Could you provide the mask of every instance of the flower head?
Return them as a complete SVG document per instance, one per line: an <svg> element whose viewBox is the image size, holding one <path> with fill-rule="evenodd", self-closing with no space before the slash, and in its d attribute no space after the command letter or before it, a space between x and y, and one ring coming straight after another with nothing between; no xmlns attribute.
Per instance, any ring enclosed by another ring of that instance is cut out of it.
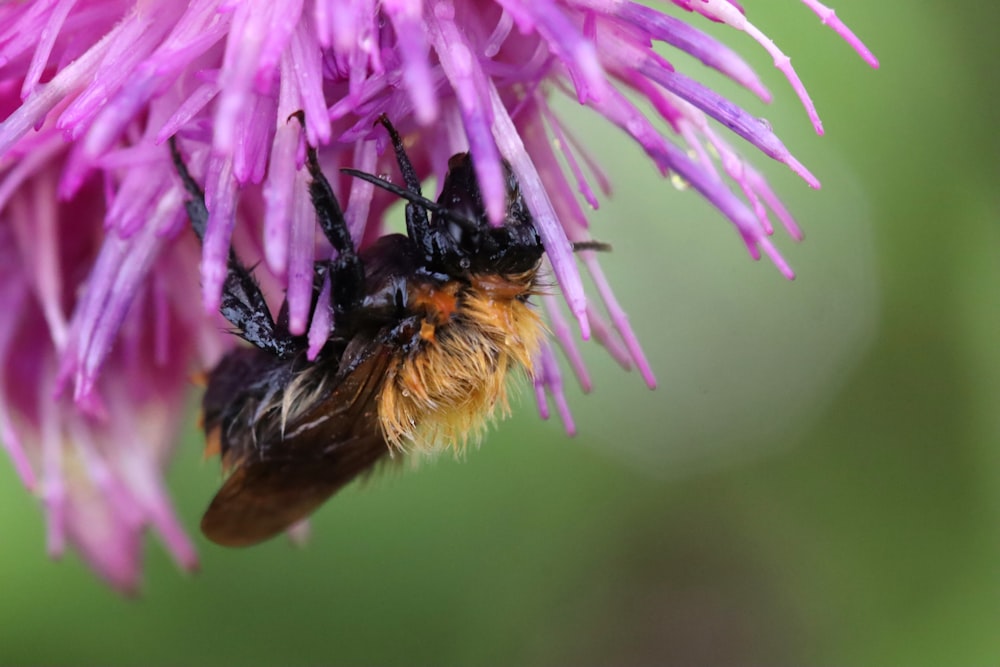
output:
<svg viewBox="0 0 1000 667"><path fill-rule="evenodd" d="M550 268L583 339L595 338L625 367L635 366L652 387L653 374L591 250L573 254L572 243L589 238L581 198L595 209L599 204L591 179L606 195L609 181L549 105L550 96L564 92L617 126L642 148L659 170L685 180L729 219L754 258L765 253L788 278L793 273L770 241L773 214L794 238L799 229L760 174L743 161L720 128L726 128L818 188L818 181L789 152L767 124L674 67L654 44L668 45L723 73L767 102L771 96L750 67L731 50L680 17L627 0L293 0L281 3L252 0L38 0L0 5L0 290L7 318L0 322L0 435L26 485L40 495L48 513L50 550L58 552L67 539L114 585L127 589L137 582L141 529L153 525L183 567L194 567L194 552L172 515L159 475L170 451L189 372L211 366L229 340L217 315L230 247L248 262L260 258L265 292L287 294L289 326L320 349L330 328L328 313L312 313L313 260L332 251L317 237L303 166L303 142L320 147L326 174L346 165L369 173L392 173L392 156L374 122L385 113L403 134L420 176L443 176L452 153L470 151L490 220L501 223L505 207L504 159L514 168L543 240ZM729 0L672 0L675 8L742 30L768 50L822 133L817 113L786 56ZM362 247L383 234L382 216L392 199L363 180L334 179L354 242ZM163 142L179 135L193 172L205 188L209 217L200 262L183 211L184 194ZM554 350L545 346L535 367L540 408L546 415L548 394L572 430ZM557 297L541 299L556 339L585 390L591 384ZM801 0L874 66L878 63L830 10L814 0ZM579 266L591 275L604 316L584 290ZM639 109L635 94L649 102L654 118ZM190 307L200 276L201 309ZM287 119L304 110L305 126Z"/></svg>

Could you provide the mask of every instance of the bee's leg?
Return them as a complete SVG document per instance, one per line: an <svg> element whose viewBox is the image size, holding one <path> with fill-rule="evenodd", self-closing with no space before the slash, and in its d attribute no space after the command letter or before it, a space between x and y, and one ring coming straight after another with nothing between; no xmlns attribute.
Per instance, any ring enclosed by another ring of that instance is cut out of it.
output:
<svg viewBox="0 0 1000 667"><path fill-rule="evenodd" d="M248 270L242 265L231 251L229 256L227 277L224 283L220 311L224 317L238 329L241 337L253 345L279 358L290 358L304 346L288 332L287 326L276 325L265 300L256 281Z"/></svg>
<svg viewBox="0 0 1000 667"><path fill-rule="evenodd" d="M208 213L203 190L193 179L178 149L175 136L171 136L168 141L169 148L174 166L180 177L182 182L190 197L184 204L193 229L201 242L203 240L208 218Z"/></svg>
<svg viewBox="0 0 1000 667"><path fill-rule="evenodd" d="M312 180L310 184L310 194L320 227L326 237L337 252L337 257L328 263L332 289L331 298L335 313L342 313L350 311L360 305L365 293L365 275L363 263L357 253L352 240L341 208L328 181L319 166L315 148L307 144L307 164ZM321 269L317 266L317 274L321 273Z"/></svg>
<svg viewBox="0 0 1000 667"><path fill-rule="evenodd" d="M385 128L389 134L401 173L403 177L407 190L416 195L422 196L420 181L412 164L406 152L400 136L385 114L377 119ZM429 253L433 250L430 246L430 224L427 209L410 201L405 208L406 225L409 238L421 248L425 253Z"/></svg>
<svg viewBox="0 0 1000 667"><path fill-rule="evenodd" d="M231 248L227 264L227 275L223 285L220 313L239 330L241 337L257 347L281 358L291 356L299 347L288 333L280 331L272 318L265 299L251 273L238 259ZM171 136L169 143L172 159L184 186L191 198L184 204L196 235L203 241L208 218L208 213L203 191L191 176L177 148L175 139Z"/></svg>

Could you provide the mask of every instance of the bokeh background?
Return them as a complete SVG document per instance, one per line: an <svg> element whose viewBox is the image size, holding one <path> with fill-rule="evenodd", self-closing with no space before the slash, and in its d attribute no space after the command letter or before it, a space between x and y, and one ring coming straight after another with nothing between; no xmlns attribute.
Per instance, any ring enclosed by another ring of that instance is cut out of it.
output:
<svg viewBox="0 0 1000 667"><path fill-rule="evenodd" d="M754 154L807 232L806 243L779 242L800 276L789 284L770 265L750 262L729 225L695 195L665 182L626 140L566 102L562 107L616 181L615 198L594 215L594 236L616 248L603 262L660 379L654 393L588 345L596 389L588 396L569 391L579 433L570 439L556 420L542 422L526 392L515 414L463 461L444 460L348 489L315 516L313 543L301 550L281 539L252 550L228 551L201 541L202 571L181 575L151 539L143 595L126 601L104 587L73 555L56 564L45 559L41 510L0 462L0 664L152 665L448 664L749 664L980 665L1000 663L1000 309L1000 249L998 5L919 0L835 0L835 9L881 58L882 70L871 71L799 2L746 2L751 17L792 57L826 121L827 137L815 137L792 92L751 39L726 29L715 30L757 66L777 98L770 107L705 75L753 112L768 118L791 149L824 183L815 193L782 168ZM193 417L169 478L180 512L193 531L218 481L217 465L202 460ZM677 65L702 77L695 64L678 60Z"/></svg>

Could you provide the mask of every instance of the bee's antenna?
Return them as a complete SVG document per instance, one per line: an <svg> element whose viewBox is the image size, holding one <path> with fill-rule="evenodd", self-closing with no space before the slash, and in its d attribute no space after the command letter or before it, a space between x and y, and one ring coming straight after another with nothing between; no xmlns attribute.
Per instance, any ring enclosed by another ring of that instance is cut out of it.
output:
<svg viewBox="0 0 1000 667"><path fill-rule="evenodd" d="M341 168L341 172L369 183L375 186L390 192L410 202L460 225L470 230L477 230L479 225L465 216L460 215L449 209L419 194L369 173L350 168Z"/></svg>
<svg viewBox="0 0 1000 667"><path fill-rule="evenodd" d="M594 240L586 240L588 241L572 242L572 248L574 252L587 251L610 252L613 250L611 244Z"/></svg>

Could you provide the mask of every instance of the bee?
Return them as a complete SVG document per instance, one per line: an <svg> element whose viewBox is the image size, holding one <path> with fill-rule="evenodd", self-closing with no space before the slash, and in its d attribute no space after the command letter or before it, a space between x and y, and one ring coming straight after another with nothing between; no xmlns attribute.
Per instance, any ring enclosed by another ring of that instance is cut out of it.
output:
<svg viewBox="0 0 1000 667"><path fill-rule="evenodd" d="M503 226L490 225L469 153L453 155L437 201L426 199L398 132L385 116L378 119L389 135L405 188L356 170L342 170L405 199L406 234L387 234L359 252L352 242L339 204L318 163L315 149L307 146L307 167L312 178L309 191L320 229L336 251L336 259L315 263L314 306L331 308L333 325L325 345L314 359L307 358L307 339L288 332L286 303L275 320L250 270L230 250L220 312L248 344L230 351L209 375L202 408L208 452L218 452L227 476L205 513L200 528L209 539L224 546L249 546L273 537L306 517L344 486L395 452L433 450L478 438L487 424L507 411L507 379L513 372L531 373L532 360L542 344L545 328L528 299L536 292L543 247L513 171L506 165L506 213ZM184 203L195 233L203 239L208 215L202 190L190 175L172 139L171 156L190 198ZM329 303L318 303L325 279L331 283Z"/></svg>

